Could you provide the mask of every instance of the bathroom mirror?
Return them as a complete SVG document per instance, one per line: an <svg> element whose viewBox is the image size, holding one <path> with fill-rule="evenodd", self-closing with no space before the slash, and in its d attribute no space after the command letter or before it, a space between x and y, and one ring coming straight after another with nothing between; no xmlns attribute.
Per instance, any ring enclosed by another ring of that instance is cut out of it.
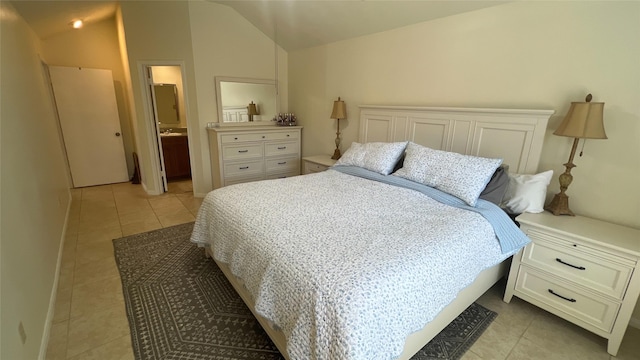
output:
<svg viewBox="0 0 640 360"><path fill-rule="evenodd" d="M219 123L236 125L237 124L264 123L273 119L277 115L278 101L275 80L227 77L215 77L216 86L217 102ZM249 112L250 104L255 104L255 113L252 105L252 113Z"/></svg>
<svg viewBox="0 0 640 360"><path fill-rule="evenodd" d="M157 115L160 125L172 125L180 123L176 84L154 84L154 89L156 104Z"/></svg>

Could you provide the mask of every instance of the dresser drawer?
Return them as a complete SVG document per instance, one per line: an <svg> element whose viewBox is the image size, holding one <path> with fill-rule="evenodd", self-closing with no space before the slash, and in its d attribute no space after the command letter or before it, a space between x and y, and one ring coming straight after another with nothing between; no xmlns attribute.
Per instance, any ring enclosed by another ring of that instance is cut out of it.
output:
<svg viewBox="0 0 640 360"><path fill-rule="evenodd" d="M263 148L262 144L257 144L253 143L253 144L226 145L222 147L222 156L224 161L231 160L237 160L253 158L261 158L263 155Z"/></svg>
<svg viewBox="0 0 640 360"><path fill-rule="evenodd" d="M521 262L546 271L618 299L622 299L633 270L632 266L625 265L588 252L588 248L572 246L570 242L539 232L530 230L526 233L533 241L525 247Z"/></svg>
<svg viewBox="0 0 640 360"><path fill-rule="evenodd" d="M274 159L270 159L266 160L266 173L279 173L298 172L299 175L299 159L294 157L295 158Z"/></svg>
<svg viewBox="0 0 640 360"><path fill-rule="evenodd" d="M555 278L551 278L543 273L530 268L526 266L521 266L518 275L515 290L531 297L538 301L548 305L552 308L548 310L559 315L559 311L581 321L591 325L606 332L610 332L619 309L620 305L618 302L611 300L592 294L587 293L567 282Z"/></svg>
<svg viewBox="0 0 640 360"><path fill-rule="evenodd" d="M224 144L234 143L247 142L263 141L267 139L267 133L243 133L241 134L225 134L221 135L221 143Z"/></svg>
<svg viewBox="0 0 640 360"><path fill-rule="evenodd" d="M264 179L265 178L260 175L248 175L250 176L245 176L230 178L225 178L224 181L223 186L227 186L235 184L250 182L264 180Z"/></svg>
<svg viewBox="0 0 640 360"><path fill-rule="evenodd" d="M286 178L300 175L299 172L293 171L294 172L282 173L267 174L266 179L275 179Z"/></svg>
<svg viewBox="0 0 640 360"><path fill-rule="evenodd" d="M295 141L289 142L283 142L269 143L265 144L265 156L272 156L293 155L297 155L299 152L299 142Z"/></svg>
<svg viewBox="0 0 640 360"><path fill-rule="evenodd" d="M291 140L296 139L296 141L299 137L299 132L297 131L283 131L279 132L271 132L266 134L266 140Z"/></svg>
<svg viewBox="0 0 640 360"><path fill-rule="evenodd" d="M260 160L240 162L234 163L226 163L224 166L224 174L225 178L230 177L242 176L249 175L261 175L263 172L263 162L260 158Z"/></svg>

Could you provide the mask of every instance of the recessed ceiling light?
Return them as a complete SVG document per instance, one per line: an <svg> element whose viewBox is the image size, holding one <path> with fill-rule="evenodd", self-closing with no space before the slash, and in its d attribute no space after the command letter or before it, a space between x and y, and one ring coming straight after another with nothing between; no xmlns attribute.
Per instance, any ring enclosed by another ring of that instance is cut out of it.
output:
<svg viewBox="0 0 640 360"><path fill-rule="evenodd" d="M82 27L83 25L83 21L81 20L76 20L72 22L72 27L76 29L78 29Z"/></svg>

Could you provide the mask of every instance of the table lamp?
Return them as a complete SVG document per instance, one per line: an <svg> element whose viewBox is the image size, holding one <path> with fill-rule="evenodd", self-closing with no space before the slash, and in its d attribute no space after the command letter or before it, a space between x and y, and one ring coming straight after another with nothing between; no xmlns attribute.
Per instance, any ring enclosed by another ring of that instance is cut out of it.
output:
<svg viewBox="0 0 640 360"><path fill-rule="evenodd" d="M549 211L555 215L567 215L574 216L574 213L569 209L568 198L565 192L572 181L571 169L576 166L573 162L579 139L607 139L603 124L603 113L604 103L600 102L591 102L593 96L589 93L584 102L572 102L569 110L563 121L553 134L560 136L573 137L574 139L568 162L563 165L567 168L559 177L560 189L560 193L556 194L550 203L545 206L545 210Z"/></svg>
<svg viewBox="0 0 640 360"><path fill-rule="evenodd" d="M255 115L259 115L256 104L252 101L251 102L248 106L248 113L249 121L252 122L253 120L253 116Z"/></svg>
<svg viewBox="0 0 640 360"><path fill-rule="evenodd" d="M346 118L346 107L344 101L343 102L339 96L338 101L334 101L333 108L330 119L337 119L337 129L335 142L336 148L332 157L330 158L336 160L341 157L340 148L339 149L340 143L339 120Z"/></svg>

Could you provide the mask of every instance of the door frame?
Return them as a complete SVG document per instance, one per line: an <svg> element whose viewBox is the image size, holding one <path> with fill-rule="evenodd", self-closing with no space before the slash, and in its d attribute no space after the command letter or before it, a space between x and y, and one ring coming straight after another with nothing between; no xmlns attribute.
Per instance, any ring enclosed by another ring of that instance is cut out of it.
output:
<svg viewBox="0 0 640 360"><path fill-rule="evenodd" d="M197 136L197 124L191 116L188 97L186 71L185 62L180 60L147 60L137 62L139 76L141 84L142 94L143 110L145 115L144 130L149 140L147 144L149 153L151 157L151 174L146 174L158 192L151 195L159 195L169 190L164 187L164 183L162 175L165 170L161 161L160 140L159 129L156 122L152 99L151 88L153 81L147 77L147 68L157 66L179 66L182 79L182 93L184 100L184 109L187 125L187 130L190 164L192 176L192 182L198 182L193 176L194 172L194 145L193 136Z"/></svg>

